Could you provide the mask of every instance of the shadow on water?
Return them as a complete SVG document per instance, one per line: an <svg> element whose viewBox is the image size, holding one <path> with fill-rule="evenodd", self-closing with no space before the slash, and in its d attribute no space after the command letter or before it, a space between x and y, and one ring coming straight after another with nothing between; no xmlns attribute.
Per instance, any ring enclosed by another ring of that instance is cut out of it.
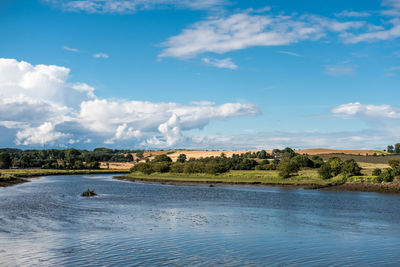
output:
<svg viewBox="0 0 400 267"><path fill-rule="evenodd" d="M65 265L69 266L118 265L140 266L147 265L206 266L214 265L233 266L255 266L266 265L287 266L356 265L361 266L400 265L400 255L397 248L400 244L400 196L369 193L359 193L244 186L178 186L124 182L112 179L112 175L77 175L73 176L56 176L34 179L29 183L7 188L0 188L0 265L25 266L39 265L44 266ZM84 198L79 195L88 188L93 189L100 195L93 198Z"/></svg>

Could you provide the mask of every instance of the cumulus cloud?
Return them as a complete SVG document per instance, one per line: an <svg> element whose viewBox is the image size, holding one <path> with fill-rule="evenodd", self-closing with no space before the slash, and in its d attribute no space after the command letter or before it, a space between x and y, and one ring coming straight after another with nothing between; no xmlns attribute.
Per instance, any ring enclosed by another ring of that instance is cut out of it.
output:
<svg viewBox="0 0 400 267"><path fill-rule="evenodd" d="M79 117L79 119L86 128L93 132L113 134L112 138L108 139L108 143L112 143L118 140L124 140L132 138L144 137L143 144L171 146L178 142L182 137L182 131L197 129L202 129L213 120L224 120L235 117L244 116L254 116L259 114L257 107L251 104L229 103L218 105L211 103L207 105L202 104L182 105L175 103L157 103L138 101L123 101L119 102L102 99L82 102Z"/></svg>
<svg viewBox="0 0 400 267"><path fill-rule="evenodd" d="M95 89L86 83L75 83L69 82L69 69L64 67L49 65L33 65L29 63L12 59L0 59L0 132L5 129L15 131L15 144L31 146L50 144L71 144L92 142L109 144L127 141L132 143L155 147L163 147L172 146L186 138L184 132L193 129L202 129L212 121L219 120L226 120L234 117L247 116L255 116L260 113L257 106L251 104L233 103L227 103L219 105L211 102L202 101L184 105L176 103L157 103L142 101L116 101L98 98L95 94Z"/></svg>
<svg viewBox="0 0 400 267"><path fill-rule="evenodd" d="M237 69L238 67L232 60L231 58L219 59L217 59L209 57L204 57L203 59L202 57L202 62L208 65L210 65L219 68L233 69Z"/></svg>
<svg viewBox="0 0 400 267"><path fill-rule="evenodd" d="M343 104L332 109L332 113L337 116L352 117L360 117L376 119L400 119L400 114L399 109L389 105L365 105L358 102L353 103Z"/></svg>
<svg viewBox="0 0 400 267"><path fill-rule="evenodd" d="M46 144L52 144L61 138L65 138L70 136L70 134L61 133L55 130L55 125L50 122L46 122L41 125L37 127L28 127L21 130L17 132L16 137L16 145L39 145L43 146Z"/></svg>
<svg viewBox="0 0 400 267"><path fill-rule="evenodd" d="M42 0L45 2L60 7L66 11L77 12L98 13L102 14L107 13L134 13L141 10L147 10L163 8L183 8L198 10L207 9L220 6L226 4L228 0Z"/></svg>

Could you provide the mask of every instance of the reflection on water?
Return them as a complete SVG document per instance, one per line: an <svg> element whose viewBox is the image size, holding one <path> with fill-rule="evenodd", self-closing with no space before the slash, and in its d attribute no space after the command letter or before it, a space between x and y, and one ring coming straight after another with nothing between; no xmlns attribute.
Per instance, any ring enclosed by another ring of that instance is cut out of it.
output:
<svg viewBox="0 0 400 267"><path fill-rule="evenodd" d="M31 183L0 189L0 266L91 266L95 265L108 266L210 266L214 265L233 266L316 266L326 265L389 266L400 266L400 196L369 193L334 192L313 190L292 190L265 187L201 186L176 186L133 183L113 180L111 175L91 176L58 176L33 179ZM101 195L93 198L83 198L78 195L88 188L93 189Z"/></svg>

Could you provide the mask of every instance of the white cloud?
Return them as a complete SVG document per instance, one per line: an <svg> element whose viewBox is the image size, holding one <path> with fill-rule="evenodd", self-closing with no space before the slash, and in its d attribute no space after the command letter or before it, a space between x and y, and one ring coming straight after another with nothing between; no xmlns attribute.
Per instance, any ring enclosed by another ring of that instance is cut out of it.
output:
<svg viewBox="0 0 400 267"><path fill-rule="evenodd" d="M58 6L60 6L63 10L68 11L77 12L98 13L102 14L107 13L134 13L141 10L147 10L163 8L176 8L200 10L221 6L228 2L224 0L43 0L44 2Z"/></svg>
<svg viewBox="0 0 400 267"><path fill-rule="evenodd" d="M325 69L325 74L336 77L350 76L354 76L355 74L355 72L354 67L345 65L333 65L331 66L326 66Z"/></svg>
<svg viewBox="0 0 400 267"><path fill-rule="evenodd" d="M92 55L94 56L92 57L97 58L102 58L106 59L109 58L109 55L105 53L97 53Z"/></svg>
<svg viewBox="0 0 400 267"><path fill-rule="evenodd" d="M176 103L157 103L138 101L127 101L117 102L104 99L97 99L95 100L82 102L79 119L84 127L91 131L114 136L106 142L112 143L118 140L134 139L140 137L144 138L143 144L154 145L172 146L183 137L182 132L194 129L201 129L207 125L213 120L224 120L235 117L244 116L254 116L259 114L257 107L251 104L229 103L223 104L218 106L212 103L208 105L180 105Z"/></svg>
<svg viewBox="0 0 400 267"><path fill-rule="evenodd" d="M387 40L391 40L400 37L400 19L393 19L390 21L393 26L391 28L385 29L378 28L378 30L374 30L370 32L358 34L354 34L348 33L342 35L343 38L346 43L350 43L353 44L363 42L369 42Z"/></svg>
<svg viewBox="0 0 400 267"><path fill-rule="evenodd" d="M65 50L72 52L75 52L76 53L80 51L76 48L74 48L70 47L66 46L61 47Z"/></svg>
<svg viewBox="0 0 400 267"><path fill-rule="evenodd" d="M383 6L390 7L397 9L400 9L400 0L383 0L382 3Z"/></svg>
<svg viewBox="0 0 400 267"><path fill-rule="evenodd" d="M54 142L62 138L65 138L71 135L55 131L55 125L50 122L46 122L41 125L37 127L26 128L17 132L16 137L16 145L39 145L43 146L46 144L54 144Z"/></svg>
<svg viewBox="0 0 400 267"><path fill-rule="evenodd" d="M358 102L343 104L332 109L332 114L337 116L350 117L358 117L374 119L400 119L400 113L398 109L392 106L388 105L364 105Z"/></svg>
<svg viewBox="0 0 400 267"><path fill-rule="evenodd" d="M85 83L72 83L68 81L70 70L63 67L48 65L32 65L26 62L12 59L0 59L0 132L7 129L15 132L15 144L31 146L49 144L64 145L72 140L74 144L85 139L95 143L113 143L128 142L135 144L143 143L147 146L171 146L186 138L184 132L193 129L201 129L206 126L212 121L229 119L234 117L259 115L259 111L256 105L236 103L227 103L220 105L207 101L193 102L189 105L183 105L175 103L157 103L141 101L115 101L98 98L95 94L95 89Z"/></svg>
<svg viewBox="0 0 400 267"><path fill-rule="evenodd" d="M209 52L221 54L250 47L259 46L280 46L287 45L307 40L318 40L327 34L327 32L344 32L353 29L359 29L367 24L362 21L352 21L342 22L314 15L290 16L267 14L254 14L254 12L247 11L228 16L210 17L209 19L195 23L182 31L179 35L171 37L162 44L165 48L159 56L164 57L191 58L203 53Z"/></svg>
<svg viewBox="0 0 400 267"><path fill-rule="evenodd" d="M345 10L339 13L336 13L335 16L340 17L369 17L372 15L368 12L364 12L352 11Z"/></svg>
<svg viewBox="0 0 400 267"><path fill-rule="evenodd" d="M202 57L202 62L208 65L210 65L218 68L237 69L238 67L232 60L231 58L219 59L217 59L209 57L204 57L203 59Z"/></svg>
<svg viewBox="0 0 400 267"><path fill-rule="evenodd" d="M294 52L288 51L278 51L278 53L284 54L297 57L301 57L303 56L299 54Z"/></svg>

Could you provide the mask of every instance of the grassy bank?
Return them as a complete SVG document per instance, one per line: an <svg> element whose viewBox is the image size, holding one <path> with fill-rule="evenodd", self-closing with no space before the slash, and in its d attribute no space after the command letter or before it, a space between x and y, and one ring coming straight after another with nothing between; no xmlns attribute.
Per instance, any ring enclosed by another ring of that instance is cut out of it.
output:
<svg viewBox="0 0 400 267"><path fill-rule="evenodd" d="M88 169L82 170L71 170L49 169L1 169L0 172L1 173L0 180L0 187L8 186L23 183L29 181L24 178L43 176L56 175L67 175L90 174L97 174L118 173L127 173L130 171L126 170L112 170L104 169L86 170Z"/></svg>
<svg viewBox="0 0 400 267"><path fill-rule="evenodd" d="M296 187L308 189L318 189L344 191L371 192L400 194L400 182L396 181L389 183L379 183L376 176L367 175L350 177L345 180L340 175L331 179L325 180L321 179L316 170L301 170L298 175L285 179L279 177L277 171L232 171L220 175L200 174L164 173L155 173L148 175L139 172L131 173L127 175L114 177L117 179L132 181L138 181L173 184L231 184L281 186L286 187Z"/></svg>
<svg viewBox="0 0 400 267"><path fill-rule="evenodd" d="M301 170L298 175L286 179L280 178L277 171L232 171L218 175L204 174L194 174L172 173L155 173L148 175L139 172L135 172L130 174L117 177L115 178L131 181L165 182L170 183L202 183L211 184L215 183L236 184L254 184L269 185L296 186L316 188L330 185L334 183L341 183L342 179L341 177L336 177L328 180L324 180L320 178L316 170Z"/></svg>

